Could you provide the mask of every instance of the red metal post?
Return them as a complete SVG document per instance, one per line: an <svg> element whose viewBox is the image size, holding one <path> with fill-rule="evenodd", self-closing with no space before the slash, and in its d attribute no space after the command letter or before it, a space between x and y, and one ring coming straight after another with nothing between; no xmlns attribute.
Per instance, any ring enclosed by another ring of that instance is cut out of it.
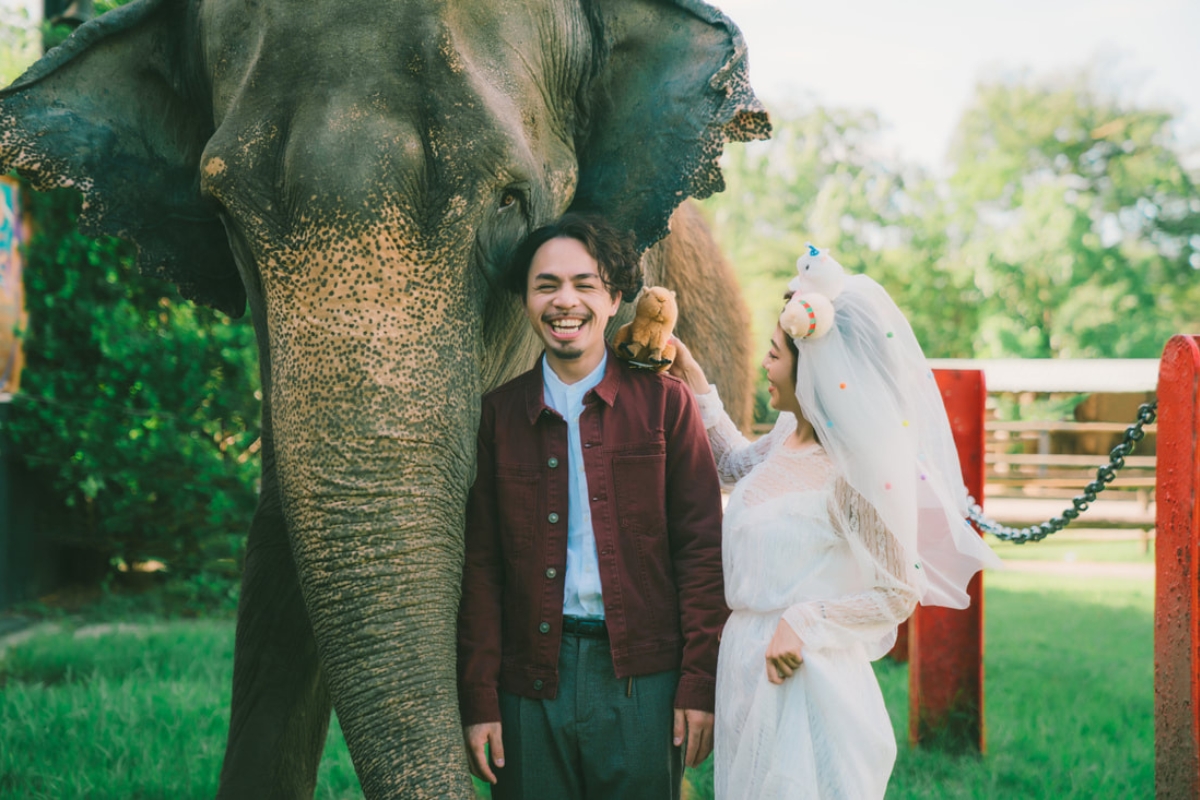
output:
<svg viewBox="0 0 1200 800"><path fill-rule="evenodd" d="M1158 798L1200 798L1200 626L1200 581L1196 575L1200 565L1200 455L1197 444L1200 433L1200 336L1180 335L1170 339L1161 358L1159 375L1156 486L1155 720L1156 794Z"/></svg>
<svg viewBox="0 0 1200 800"><path fill-rule="evenodd" d="M920 607L909 621L910 697L909 733L911 744L935 743L951 748L974 748L984 753L986 744L983 716L983 605L982 576L982 572L974 577L968 587L971 603L965 611L935 607ZM984 483L984 413L986 394L983 373L977 370L936 370L935 374L951 425L968 492L982 504Z"/></svg>
<svg viewBox="0 0 1200 800"><path fill-rule="evenodd" d="M909 627L907 621L898 626L896 641L891 650L887 654L889 658L898 663L906 663L909 659Z"/></svg>

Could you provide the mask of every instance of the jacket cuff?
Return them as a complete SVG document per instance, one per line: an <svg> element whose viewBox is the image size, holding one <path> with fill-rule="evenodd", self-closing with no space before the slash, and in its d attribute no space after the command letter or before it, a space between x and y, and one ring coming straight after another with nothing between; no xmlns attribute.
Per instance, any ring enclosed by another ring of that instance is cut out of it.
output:
<svg viewBox="0 0 1200 800"><path fill-rule="evenodd" d="M482 689L470 690L460 689L459 699L461 720L464 727L471 725L500 721L501 717L499 708L498 693L495 689Z"/></svg>
<svg viewBox="0 0 1200 800"><path fill-rule="evenodd" d="M700 412L702 422L706 429L712 428L719 423L724 413L723 403L720 398L715 385L710 384L708 393L694 395Z"/></svg>
<svg viewBox="0 0 1200 800"><path fill-rule="evenodd" d="M685 710L695 710L713 713L715 706L715 679L701 677L693 675L681 675L675 697L674 708Z"/></svg>

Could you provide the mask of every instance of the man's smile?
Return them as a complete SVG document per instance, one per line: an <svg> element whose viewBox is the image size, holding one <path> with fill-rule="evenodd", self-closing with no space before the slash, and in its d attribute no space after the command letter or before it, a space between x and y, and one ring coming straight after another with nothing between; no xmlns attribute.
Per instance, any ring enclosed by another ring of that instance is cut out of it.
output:
<svg viewBox="0 0 1200 800"><path fill-rule="evenodd" d="M579 333L588 319L575 316L546 319L545 321L554 337L561 340L569 340L575 338Z"/></svg>

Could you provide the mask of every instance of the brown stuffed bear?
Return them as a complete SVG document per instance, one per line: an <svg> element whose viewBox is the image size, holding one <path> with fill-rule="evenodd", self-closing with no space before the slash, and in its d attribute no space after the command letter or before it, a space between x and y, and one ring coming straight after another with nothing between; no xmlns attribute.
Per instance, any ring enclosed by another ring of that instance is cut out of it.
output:
<svg viewBox="0 0 1200 800"><path fill-rule="evenodd" d="M646 287L637 300L634 319L617 330L612 343L618 356L637 367L662 371L668 368L675 356L675 348L670 340L678 315L675 293L662 287Z"/></svg>

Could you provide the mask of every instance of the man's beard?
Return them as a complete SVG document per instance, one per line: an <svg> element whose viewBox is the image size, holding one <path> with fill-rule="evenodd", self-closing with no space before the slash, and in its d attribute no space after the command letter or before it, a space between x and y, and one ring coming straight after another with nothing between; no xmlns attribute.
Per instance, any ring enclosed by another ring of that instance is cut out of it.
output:
<svg viewBox="0 0 1200 800"><path fill-rule="evenodd" d="M584 355L584 349L578 346L573 342L558 342L550 338L546 343L546 350L553 353L555 357L563 361L578 360ZM593 318L589 315L583 322L584 326L593 322ZM549 326L550 320L545 318L544 322Z"/></svg>
<svg viewBox="0 0 1200 800"><path fill-rule="evenodd" d="M569 360L577 360L585 353L580 349L561 350L556 348L552 351L556 358L566 361Z"/></svg>

